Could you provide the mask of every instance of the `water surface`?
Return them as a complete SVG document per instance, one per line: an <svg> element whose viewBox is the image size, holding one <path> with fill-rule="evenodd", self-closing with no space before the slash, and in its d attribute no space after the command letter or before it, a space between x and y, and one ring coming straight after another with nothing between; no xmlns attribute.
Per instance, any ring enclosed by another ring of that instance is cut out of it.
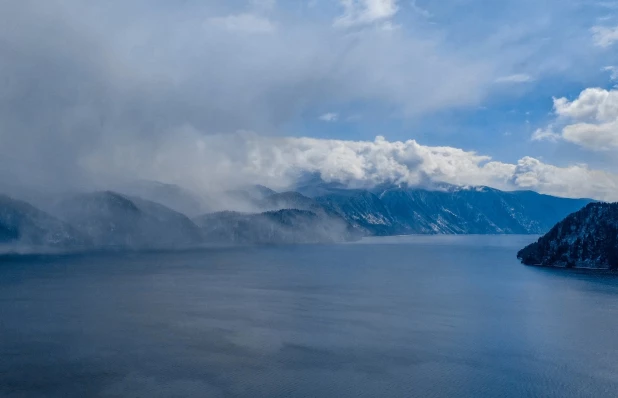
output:
<svg viewBox="0 0 618 398"><path fill-rule="evenodd" d="M358 244L296 246L208 250L197 252L25 258L0 261L0 397L344 397L541 396L546 397L615 396L618 387L618 278L612 275L534 268L520 265L515 257L517 250L535 239L529 236L416 236L368 239Z"/></svg>

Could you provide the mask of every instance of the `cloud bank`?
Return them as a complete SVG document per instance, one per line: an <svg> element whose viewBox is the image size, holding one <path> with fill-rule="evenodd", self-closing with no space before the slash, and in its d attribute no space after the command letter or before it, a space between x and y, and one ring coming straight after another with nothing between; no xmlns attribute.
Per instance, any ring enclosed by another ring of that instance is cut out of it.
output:
<svg viewBox="0 0 618 398"><path fill-rule="evenodd" d="M148 179L157 179L182 185L204 193L214 189L227 189L246 184L260 183L276 189L286 189L305 173L318 173L323 180L340 182L350 187L366 188L385 183L395 183L424 186L429 183L441 182L459 185L484 185L506 190L527 189L564 197L589 197L605 200L618 200L618 175L592 169L582 164L558 167L530 157L524 157L514 164L494 161L490 157L456 148L424 146L413 140L390 142L379 136L373 141L356 141L304 138L265 137L249 132L221 135L204 135L191 128L177 133L175 140L162 140L156 146L146 149L140 146L117 148L115 152L101 154L90 159L88 165L93 172L103 170L108 173L115 173L114 179L127 175Z"/></svg>

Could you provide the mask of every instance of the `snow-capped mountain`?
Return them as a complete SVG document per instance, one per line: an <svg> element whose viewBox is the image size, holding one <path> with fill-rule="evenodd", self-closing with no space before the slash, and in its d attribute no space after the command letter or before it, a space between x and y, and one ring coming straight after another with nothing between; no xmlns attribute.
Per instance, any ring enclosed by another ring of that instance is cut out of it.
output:
<svg viewBox="0 0 618 398"><path fill-rule="evenodd" d="M536 242L521 250L518 254L518 258L526 265L534 265L564 267L618 269L618 203L591 203L582 209L570 215L556 225L545 235Z"/></svg>
<svg viewBox="0 0 618 398"><path fill-rule="evenodd" d="M486 187L453 188L436 190L392 186L377 190L336 190L314 198L317 202L335 209L342 217L355 226L361 228L374 235L415 234L538 234L545 232L561 219L591 202L587 199L567 199L548 196L529 191L506 192Z"/></svg>
<svg viewBox="0 0 618 398"><path fill-rule="evenodd" d="M297 191L275 193L261 200L252 200L252 206L260 211L270 211L284 209L306 210L319 214L342 218L365 235L432 234L540 234L547 231L562 218L590 203L590 199L567 199L543 195L530 191L506 192L483 186L460 187L446 184L437 185L430 188L419 188L390 184L386 184L370 189L347 189L338 183L326 183L317 178L313 178L296 187Z"/></svg>

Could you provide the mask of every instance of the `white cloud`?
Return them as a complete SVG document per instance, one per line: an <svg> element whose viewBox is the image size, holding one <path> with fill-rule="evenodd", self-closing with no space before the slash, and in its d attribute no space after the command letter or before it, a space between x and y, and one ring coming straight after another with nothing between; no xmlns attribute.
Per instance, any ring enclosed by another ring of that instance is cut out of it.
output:
<svg viewBox="0 0 618 398"><path fill-rule="evenodd" d="M532 81L533 79L530 75L524 74L511 74L513 75L504 76L500 77L495 80L496 83L524 83Z"/></svg>
<svg viewBox="0 0 618 398"><path fill-rule="evenodd" d="M606 71L610 73L610 79L614 81L618 80L618 67L614 66L607 66L601 69L604 71Z"/></svg>
<svg viewBox="0 0 618 398"><path fill-rule="evenodd" d="M589 149L596 150L609 150L618 148L618 120L613 122L597 124L589 123L580 123L564 126L562 133L562 137L568 141Z"/></svg>
<svg viewBox="0 0 618 398"><path fill-rule="evenodd" d="M215 17L209 19L209 23L215 26L231 31L251 33L267 33L274 32L276 29L275 25L268 19L257 15L245 13L243 14L231 15L223 17Z"/></svg>
<svg viewBox="0 0 618 398"><path fill-rule="evenodd" d="M557 115L575 121L583 121L606 122L612 121L618 118L618 90L608 90L600 88L589 88L582 91L576 100L570 101L566 98L560 98L554 99L554 108Z"/></svg>
<svg viewBox="0 0 618 398"><path fill-rule="evenodd" d="M320 116L319 119L320 120L326 122L335 122L338 120L339 116L337 113L331 113L333 112L329 113L326 113Z"/></svg>
<svg viewBox="0 0 618 398"><path fill-rule="evenodd" d="M554 142L558 141L561 137L560 134L554 132L553 127L551 125L544 129L536 129L531 138L534 141L549 141Z"/></svg>
<svg viewBox="0 0 618 398"><path fill-rule="evenodd" d="M554 126L550 125L547 129L539 129L532 136L532 140L540 140L544 139L554 141L560 138L588 149L597 150L606 150L618 148L618 90L608 90L600 88L589 88L582 91L576 100L570 101L566 98L554 98L554 110L558 117L555 123L563 126L560 134L554 133Z"/></svg>
<svg viewBox="0 0 618 398"><path fill-rule="evenodd" d="M338 27L349 27L357 25L369 24L374 22L392 18L398 11L397 0L340 0L340 3L344 9L344 13L334 21L334 25Z"/></svg>
<svg viewBox="0 0 618 398"><path fill-rule="evenodd" d="M562 167L546 164L537 159L525 157L518 161L512 177L513 185L519 188L535 190L542 193L568 197L589 197L601 200L614 201L618 199L618 175L597 170L592 170L588 166L581 164L572 165L567 167Z"/></svg>
<svg viewBox="0 0 618 398"><path fill-rule="evenodd" d="M390 142L379 136L373 141L356 141L302 138L263 137L252 133L206 136L190 128L179 131L171 138L160 141L148 150L137 144L128 148L112 147L87 161L93 171L111 171L112 166L118 174L176 183L203 192L236 184L260 183L277 188L284 188L304 172L317 173L326 181L338 181L353 187L368 187L385 182L405 183L415 185L430 182L443 182L461 185L486 185L501 189L532 189L543 193L569 197L590 197L607 200L618 200L618 175L590 169L584 164L558 167L530 157L524 157L514 164L495 161L487 156L451 147L433 147L421 145L414 140Z"/></svg>
<svg viewBox="0 0 618 398"><path fill-rule="evenodd" d="M614 27L595 26L591 29L593 36L593 41L595 45L599 47L606 48L611 46L618 41L618 26Z"/></svg>

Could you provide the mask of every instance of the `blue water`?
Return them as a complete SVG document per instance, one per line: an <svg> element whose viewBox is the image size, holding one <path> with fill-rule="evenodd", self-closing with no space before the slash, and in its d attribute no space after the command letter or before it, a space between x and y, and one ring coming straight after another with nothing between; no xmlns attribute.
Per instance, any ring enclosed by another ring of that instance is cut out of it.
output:
<svg viewBox="0 0 618 398"><path fill-rule="evenodd" d="M514 254L535 237L462 236L372 238L356 244L225 249L196 252L0 259L0 397L374 397L498 397L549 397L616 396L618 389L618 280L616 276L520 266Z"/></svg>

